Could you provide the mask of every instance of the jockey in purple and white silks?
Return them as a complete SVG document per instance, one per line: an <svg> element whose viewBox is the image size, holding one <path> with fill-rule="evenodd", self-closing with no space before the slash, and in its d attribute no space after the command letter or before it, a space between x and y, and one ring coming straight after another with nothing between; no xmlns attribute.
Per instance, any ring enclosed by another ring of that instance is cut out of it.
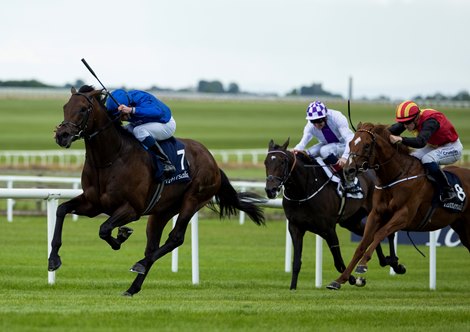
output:
<svg viewBox="0 0 470 332"><path fill-rule="evenodd" d="M304 128L303 136L299 143L294 148L294 150L305 150L310 156L314 158L319 156L339 175L347 191L352 193L355 190L361 190L355 186L349 183L345 183L342 168L346 164L349 154L349 142L353 139L354 134L348 125L347 118L339 111L327 108L323 102L319 101L314 101L308 105L306 112L306 117L307 123ZM315 136L319 142L306 149L307 145Z"/></svg>

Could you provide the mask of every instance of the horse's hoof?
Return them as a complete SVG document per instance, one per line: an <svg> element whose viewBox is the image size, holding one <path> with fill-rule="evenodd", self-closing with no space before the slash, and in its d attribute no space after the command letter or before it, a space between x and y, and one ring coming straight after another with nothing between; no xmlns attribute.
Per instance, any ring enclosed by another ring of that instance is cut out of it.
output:
<svg viewBox="0 0 470 332"><path fill-rule="evenodd" d="M129 271L134 272L140 274L145 274L146 270L145 266L140 263L137 263L129 269L131 270Z"/></svg>
<svg viewBox="0 0 470 332"><path fill-rule="evenodd" d="M356 285L356 278L352 275L350 275L348 279L349 284L352 285Z"/></svg>
<svg viewBox="0 0 470 332"><path fill-rule="evenodd" d="M123 242L129 238L133 232L133 229L130 228L125 226L121 226L120 228L119 226L117 237Z"/></svg>
<svg viewBox="0 0 470 332"><path fill-rule="evenodd" d="M341 288L341 284L338 282L336 281L331 282L329 285L326 286L327 289L334 290L339 290Z"/></svg>
<svg viewBox="0 0 470 332"><path fill-rule="evenodd" d="M363 274L367 272L368 269L366 265L358 265L356 268L355 272L359 274Z"/></svg>
<svg viewBox="0 0 470 332"><path fill-rule="evenodd" d="M61 264L61 260L59 255L57 258L58 259L52 259L50 258L48 262L48 271L51 272L55 271L60 268Z"/></svg>
<svg viewBox="0 0 470 332"><path fill-rule="evenodd" d="M128 297L132 297L134 295L128 291L126 291L122 293L122 296Z"/></svg>
<svg viewBox="0 0 470 332"><path fill-rule="evenodd" d="M394 272L397 274L405 274L406 272L406 267L404 265L400 264L398 266L393 268Z"/></svg>
<svg viewBox="0 0 470 332"><path fill-rule="evenodd" d="M357 279L356 277L356 281L355 285L358 287L364 287L366 284L366 279L362 277L358 277Z"/></svg>

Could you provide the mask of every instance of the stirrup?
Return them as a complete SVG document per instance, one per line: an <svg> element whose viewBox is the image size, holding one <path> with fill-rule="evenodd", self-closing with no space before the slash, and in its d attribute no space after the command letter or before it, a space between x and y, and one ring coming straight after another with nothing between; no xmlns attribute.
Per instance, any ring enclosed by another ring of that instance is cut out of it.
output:
<svg viewBox="0 0 470 332"><path fill-rule="evenodd" d="M172 173L176 172L176 169L174 165L173 165L169 162L163 162L163 172L167 174L172 174Z"/></svg>
<svg viewBox="0 0 470 332"><path fill-rule="evenodd" d="M448 190L445 190L441 193L440 198L441 202L446 203L444 202L448 202L452 200L457 196L454 190L452 188Z"/></svg>

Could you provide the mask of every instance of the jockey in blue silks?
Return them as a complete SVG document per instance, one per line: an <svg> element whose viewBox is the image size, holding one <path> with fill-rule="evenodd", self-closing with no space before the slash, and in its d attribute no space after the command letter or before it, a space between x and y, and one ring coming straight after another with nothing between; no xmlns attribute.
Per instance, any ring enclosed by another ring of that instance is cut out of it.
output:
<svg viewBox="0 0 470 332"><path fill-rule="evenodd" d="M146 147L157 155L163 164L163 171L166 177L175 172L175 168L157 141L168 139L173 136L176 129L176 122L172 116L170 108L160 100L153 95L144 91L138 90L132 90L126 91L122 89L118 89L110 93L114 98L119 104L119 106L112 98L108 98L106 102L106 109L116 115L117 112L121 113L123 120L130 122L124 127L129 131Z"/></svg>

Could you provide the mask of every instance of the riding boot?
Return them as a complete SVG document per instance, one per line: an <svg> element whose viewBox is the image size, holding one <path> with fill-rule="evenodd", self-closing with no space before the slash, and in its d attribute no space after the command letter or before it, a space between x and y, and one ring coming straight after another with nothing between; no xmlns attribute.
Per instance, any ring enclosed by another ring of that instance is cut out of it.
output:
<svg viewBox="0 0 470 332"><path fill-rule="evenodd" d="M168 157L156 140L153 137L149 136L147 137L146 137L142 143L149 148L150 151L154 152L163 165L163 172L165 176L168 176L174 173L176 170L175 166L173 165Z"/></svg>
<svg viewBox="0 0 470 332"><path fill-rule="evenodd" d="M429 171L428 172L435 180L439 187L440 191L440 200L444 203L450 201L456 197L456 194L453 188L451 187L445 174L440 167L436 162L427 163L423 164L424 168Z"/></svg>
<svg viewBox="0 0 470 332"><path fill-rule="evenodd" d="M331 168L335 174L337 174L341 181L341 185L347 194L348 193L355 195L362 196L362 189L360 186L359 181L355 179L352 181L347 181L344 175L343 168L337 163L338 159L335 155L331 154L325 158L324 161Z"/></svg>
<svg viewBox="0 0 470 332"><path fill-rule="evenodd" d="M154 152L161 161L163 165L163 171L165 175L169 175L173 174L176 170L175 166L173 165L172 164L168 157L158 143L159 142L155 142L155 144L149 149L153 152Z"/></svg>

